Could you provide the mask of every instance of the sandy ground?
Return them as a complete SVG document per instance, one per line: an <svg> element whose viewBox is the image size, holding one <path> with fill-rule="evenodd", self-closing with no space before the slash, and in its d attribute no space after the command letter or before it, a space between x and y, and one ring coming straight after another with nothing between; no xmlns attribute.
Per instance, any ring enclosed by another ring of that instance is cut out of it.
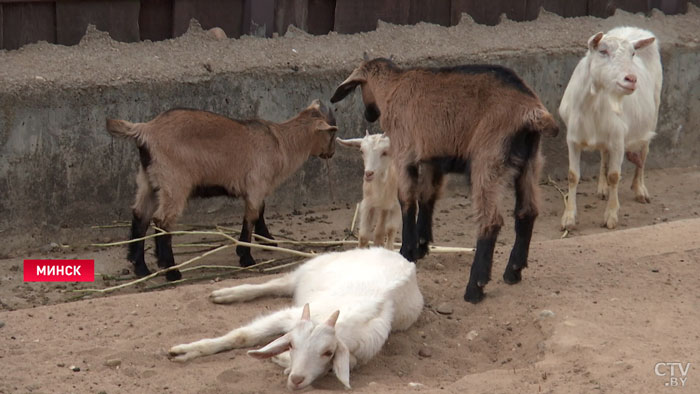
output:
<svg viewBox="0 0 700 394"><path fill-rule="evenodd" d="M669 378L654 375L656 362L692 362L684 392L699 392L700 376L695 370L699 356L700 294L697 289L697 270L700 259L700 170L693 168L650 171L647 184L652 194L652 204L637 204L627 186L621 189L621 228L615 232L600 228L604 204L594 196L596 180L586 177L579 190L580 229L562 241L558 227L562 199L555 187L543 185L543 207L532 245L530 264L520 285L508 286L500 280L513 239L511 222L504 228L496 252L492 282L486 287L487 298L477 306L461 301L472 254L433 254L418 263L418 279L427 304L418 322L406 332L393 334L376 359L351 373L351 383L357 392L396 392L421 391L505 393L520 392L567 393L674 392L664 384ZM261 281L260 273L239 274L234 280L217 271L218 279L194 280L212 273L191 270L184 277L196 283L162 291L138 292L163 283L161 277L113 296L66 302L75 296L73 284L31 284L22 282L22 257L83 257L96 259L96 271L104 275L88 286L102 287L131 278L122 247L103 249L74 246L46 253L33 252L0 261L0 377L0 393L120 393L244 393L284 391L284 376L277 365L248 358L241 349L182 364L169 362L165 351L172 345L224 333L258 315L287 303L285 299L265 299L246 304L222 306L207 302L209 291L245 281ZM324 209L289 212L269 212L271 232L298 238L327 240L343 238L355 207L334 205ZM470 205L463 189L455 186L438 205L434 234L439 245L473 246L474 239ZM91 240L122 239L127 228L92 229ZM316 383L316 389L338 391L343 387L330 376ZM233 252L222 252L204 263L232 265ZM271 252L253 251L258 261L284 255ZM178 262L197 255L179 247ZM438 306L453 310L447 315L436 312ZM502 207L512 207L512 198L507 198ZM466 336L472 331L479 334L470 340ZM109 360L120 365L104 365Z"/></svg>

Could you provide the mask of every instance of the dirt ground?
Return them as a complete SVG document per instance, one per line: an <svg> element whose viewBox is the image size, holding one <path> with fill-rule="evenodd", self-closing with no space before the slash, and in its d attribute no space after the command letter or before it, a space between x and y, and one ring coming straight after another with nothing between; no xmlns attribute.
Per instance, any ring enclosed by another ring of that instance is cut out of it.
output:
<svg viewBox="0 0 700 394"><path fill-rule="evenodd" d="M646 393L673 392L653 370L657 362L692 362L685 388L677 392L699 392L700 376L695 370L699 351L700 300L697 269L700 258L700 169L649 170L647 184L653 197L650 205L636 203L628 186L631 178L626 171L621 196L621 228L613 232L600 227L605 203L595 198L595 179L585 178L579 190L579 229L562 240L558 225L563 204L560 193L551 185L543 185L543 209L535 229L530 261L522 283L511 287L500 280L513 239L510 220L502 231L496 252L492 282L486 287L487 299L475 306L462 301L472 254L432 254L418 263L418 279L427 304L419 320L409 331L392 334L379 356L350 374L354 392L374 392L593 393ZM17 250L14 258L0 260L0 393L170 393L251 393L284 391L284 377L279 366L247 357L241 349L181 364L168 361L165 351L173 345L222 334L259 314L286 304L286 299L265 299L246 304L223 306L209 303L206 296L213 290L245 281L262 281L260 272L234 275L220 270L198 270L185 273L186 282L173 289L142 292L164 284L162 277L118 292L113 296L88 298L73 303L76 288L109 286L132 279L123 247L56 246L55 250ZM273 234L307 240L335 240L345 237L355 208L345 204L304 211L282 212L269 211L269 226ZM474 224L467 194L454 179L446 197L438 203L435 225L436 245L474 246ZM85 285L23 283L22 258L95 258L97 281ZM89 242L125 239L127 227L90 229ZM238 265L231 250L207 258L202 264ZM313 385L319 390L338 391L343 387L330 376ZM204 249L181 247L176 256L177 263L200 254ZM253 251L258 261L286 257L278 252ZM221 239L187 236L173 241L221 243ZM511 197L503 201L504 215L510 215ZM437 313L438 308L452 310L450 314ZM564 189L564 180L553 180ZM154 264L154 256L149 252L149 263ZM221 223L237 228L239 223Z"/></svg>

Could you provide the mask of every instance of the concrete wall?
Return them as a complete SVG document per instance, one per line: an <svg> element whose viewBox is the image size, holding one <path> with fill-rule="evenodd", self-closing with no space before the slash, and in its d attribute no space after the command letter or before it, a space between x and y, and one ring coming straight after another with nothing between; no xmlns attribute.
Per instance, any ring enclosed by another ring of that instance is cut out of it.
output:
<svg viewBox="0 0 700 394"><path fill-rule="evenodd" d="M43 239L62 228L82 227L129 219L138 157L132 142L112 139L105 130L104 121L107 116L145 122L163 110L175 107L202 108L237 118L260 117L280 121L292 116L315 98L328 99L339 82L347 76L354 62L341 67L320 67L304 71L288 69L271 72L214 73L181 81L142 81L108 85L95 85L70 89L61 88L31 89L0 93L0 234L7 237L30 233L39 235ZM700 141L700 52L695 44L683 45L662 45L664 84L658 138L653 141L649 160L649 167L675 167L697 165ZM583 51L579 49L501 51L483 55L457 55L436 61L422 58L403 65L442 65L469 62L493 62L511 66L534 88L550 111L555 112L568 79ZM267 205L279 208L299 207L302 203L311 206L330 202L325 166L322 160L314 158L276 192ZM354 202L360 198L361 161L356 152L339 147L330 163L337 202ZM336 106L340 137L360 136L366 127L379 131L364 121L359 93ZM546 174L565 176L567 165L564 129L556 139L544 139L544 151L547 158ZM190 212L212 211L231 203L219 200L212 202L196 202ZM597 155L584 155L583 174L594 175ZM221 210L221 217L239 220L242 210Z"/></svg>

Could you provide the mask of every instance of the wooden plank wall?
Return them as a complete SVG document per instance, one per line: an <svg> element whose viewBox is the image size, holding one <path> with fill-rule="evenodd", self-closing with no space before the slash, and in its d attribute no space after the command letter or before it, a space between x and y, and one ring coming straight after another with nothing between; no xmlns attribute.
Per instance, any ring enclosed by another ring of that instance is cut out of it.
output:
<svg viewBox="0 0 700 394"><path fill-rule="evenodd" d="M537 17L540 7L565 17L572 17L590 15L600 17L611 16L617 8L632 12L648 13L655 7L667 14L686 13L690 2L700 7L700 0L383 0L0 0L0 49L16 49L26 44L41 41L69 45L79 43L89 22L99 29L109 32L113 39L126 42L142 40L161 40L176 37L187 31L191 19L196 18L204 28L221 27L229 37L236 38L246 34L270 37L276 34L284 35L291 24L312 34L326 34L331 31L342 33L356 33L375 29L379 20L397 24L411 24L427 22L448 26L459 23L462 14L467 13L478 23L493 25L499 23L502 14L515 21L533 20Z"/></svg>

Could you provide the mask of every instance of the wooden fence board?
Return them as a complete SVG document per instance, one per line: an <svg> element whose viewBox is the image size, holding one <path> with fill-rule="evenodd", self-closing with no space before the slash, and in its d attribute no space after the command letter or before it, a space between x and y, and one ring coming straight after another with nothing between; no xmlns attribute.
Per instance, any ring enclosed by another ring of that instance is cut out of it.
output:
<svg viewBox="0 0 700 394"><path fill-rule="evenodd" d="M289 25L293 25L302 30L307 30L308 10L309 5L307 0L277 0L275 5L274 16L274 31L281 35L285 34Z"/></svg>
<svg viewBox="0 0 700 394"><path fill-rule="evenodd" d="M3 32L4 28L3 27L3 6L4 5L0 4L0 49L4 49Z"/></svg>
<svg viewBox="0 0 700 394"><path fill-rule="evenodd" d="M657 8L664 12L667 15L683 14L687 12L688 8L688 0L652 0L651 5L653 8ZM697 5L700 5L700 1L698 1Z"/></svg>
<svg viewBox="0 0 700 394"><path fill-rule="evenodd" d="M185 33L189 27L190 19L196 18L204 29L208 29L214 27L219 27L225 31L228 37L238 38L242 34L243 14L243 0L173 0L172 17L173 38L179 36Z"/></svg>
<svg viewBox="0 0 700 394"><path fill-rule="evenodd" d="M369 0L337 0L335 12L335 31L342 33L354 33L375 30L379 19L388 22L398 24L409 24L409 18L410 0L387 0L383 1Z"/></svg>
<svg viewBox="0 0 700 394"><path fill-rule="evenodd" d="M563 17L573 17L584 16L588 14L588 5L586 1L557 0L543 0L543 6L546 10L557 14Z"/></svg>
<svg viewBox="0 0 700 394"><path fill-rule="evenodd" d="M243 22L243 34L265 37L271 37L274 31L275 15L275 0L246 0L244 5Z"/></svg>
<svg viewBox="0 0 700 394"><path fill-rule="evenodd" d="M587 15L604 18L608 17L614 14L616 7L615 1L611 0L588 0L588 10Z"/></svg>
<svg viewBox="0 0 700 394"><path fill-rule="evenodd" d="M108 1L60 1L56 3L56 36L58 44L67 45L73 45L79 43L84 34L89 23L96 26L98 30L107 31L113 39L124 42L132 42L139 41L139 35L138 18L140 6L139 2L126 0L120 1Z"/></svg>
<svg viewBox="0 0 700 394"><path fill-rule="evenodd" d="M450 26L451 20L451 0L435 0L430 2L422 0L411 0L409 9L408 24L414 24L420 22L425 22L437 24L444 26Z"/></svg>
<svg viewBox="0 0 700 394"><path fill-rule="evenodd" d="M56 43L56 9L53 3L7 3L2 5L2 17L3 21L2 26L2 48L7 49L16 49L26 44L37 42L42 40L52 43Z"/></svg>
<svg viewBox="0 0 700 394"><path fill-rule="evenodd" d="M646 13L650 12L651 8L651 0L614 0L615 5L620 9L633 13Z"/></svg>
<svg viewBox="0 0 700 394"><path fill-rule="evenodd" d="M172 38L173 32L173 0L140 0L139 27L140 40L148 40L157 41Z"/></svg>
<svg viewBox="0 0 700 394"><path fill-rule="evenodd" d="M336 0L308 0L308 7L309 5L307 20L308 33L318 35L324 35L335 29L334 28L335 11L336 7Z"/></svg>

